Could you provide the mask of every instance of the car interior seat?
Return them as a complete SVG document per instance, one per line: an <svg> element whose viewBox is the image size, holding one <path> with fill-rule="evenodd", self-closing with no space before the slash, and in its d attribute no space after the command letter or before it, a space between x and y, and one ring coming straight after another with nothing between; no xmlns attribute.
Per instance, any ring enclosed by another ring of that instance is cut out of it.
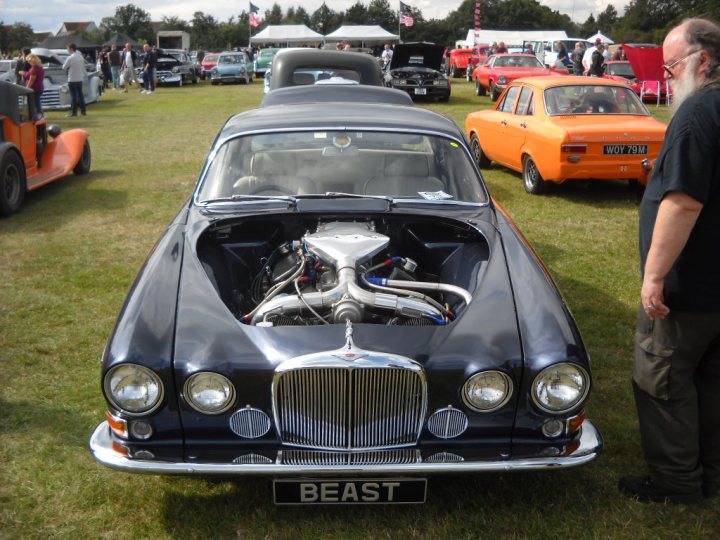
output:
<svg viewBox="0 0 720 540"><path fill-rule="evenodd" d="M365 194L372 195L383 195L417 197L418 192L434 192L445 189L444 183L439 179L430 175L430 171L427 155L414 153L412 154L389 154L385 156L383 175L370 178L365 185Z"/></svg>

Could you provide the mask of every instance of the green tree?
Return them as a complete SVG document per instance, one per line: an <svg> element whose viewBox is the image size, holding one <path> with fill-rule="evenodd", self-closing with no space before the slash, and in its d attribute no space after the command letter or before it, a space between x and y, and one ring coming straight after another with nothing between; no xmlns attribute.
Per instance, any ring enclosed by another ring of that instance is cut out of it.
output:
<svg viewBox="0 0 720 540"><path fill-rule="evenodd" d="M151 24L150 16L147 12L133 4L128 4L124 6L117 6L113 17L103 19L106 28L112 33L124 33L139 41L145 41L151 43L155 41L155 34Z"/></svg>
<svg viewBox="0 0 720 540"><path fill-rule="evenodd" d="M283 16L281 7L276 3L274 3L270 10L265 11L264 16L264 23L268 25L279 25L283 23Z"/></svg>
<svg viewBox="0 0 720 540"><path fill-rule="evenodd" d="M192 26L191 41L198 49L211 50L224 48L223 39L219 32L219 25L216 19L211 15L207 15L200 11L193 13Z"/></svg>
<svg viewBox="0 0 720 540"><path fill-rule="evenodd" d="M16 52L20 52L25 47L29 47L34 44L34 35L32 27L28 24L23 22L16 22L9 30L7 33L7 41L6 50Z"/></svg>
<svg viewBox="0 0 720 540"><path fill-rule="evenodd" d="M185 20L175 16L171 17L166 17L164 16L161 21L160 25L159 30L178 31L182 31L190 33L192 30L192 26Z"/></svg>
<svg viewBox="0 0 720 540"><path fill-rule="evenodd" d="M343 15L329 8L324 1L321 6L314 12L312 14L310 18L310 28L321 34L325 35L335 30L341 26L343 21Z"/></svg>
<svg viewBox="0 0 720 540"><path fill-rule="evenodd" d="M354 4L345 12L344 21L345 24L354 24L361 25L368 24L368 8L361 2L359 1Z"/></svg>
<svg viewBox="0 0 720 540"><path fill-rule="evenodd" d="M392 10L387 0L371 0L368 6L366 24L378 25L387 30L397 26L398 22L398 16L395 10Z"/></svg>

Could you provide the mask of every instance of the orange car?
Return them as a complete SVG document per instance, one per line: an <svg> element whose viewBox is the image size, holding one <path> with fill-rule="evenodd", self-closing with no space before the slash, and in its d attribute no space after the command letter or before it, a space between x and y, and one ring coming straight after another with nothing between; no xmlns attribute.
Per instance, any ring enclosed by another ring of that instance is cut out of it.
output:
<svg viewBox="0 0 720 540"><path fill-rule="evenodd" d="M84 174L90 171L91 155L87 131L75 129L62 132L59 126L53 125L48 126L44 117L36 114L32 90L12 83L0 81L0 216L8 216L20 210L26 192L37 188L73 173Z"/></svg>
<svg viewBox="0 0 720 540"><path fill-rule="evenodd" d="M513 53L511 54L497 54L489 57L485 63L479 65L474 69L472 78L476 85L476 95L483 96L489 91L491 101L496 101L499 96L509 83L517 78L548 75L569 75L567 68L546 67L532 54L523 54Z"/></svg>
<svg viewBox="0 0 720 540"><path fill-rule="evenodd" d="M548 182L562 183L573 179L624 179L646 183L648 163L657 157L664 139L666 125L652 117L638 97L628 85L593 77L558 77L550 76L519 79L510 84L494 108L471 113L466 117L465 128L479 166L486 169L492 160L522 173L525 190L533 195L542 192Z"/></svg>

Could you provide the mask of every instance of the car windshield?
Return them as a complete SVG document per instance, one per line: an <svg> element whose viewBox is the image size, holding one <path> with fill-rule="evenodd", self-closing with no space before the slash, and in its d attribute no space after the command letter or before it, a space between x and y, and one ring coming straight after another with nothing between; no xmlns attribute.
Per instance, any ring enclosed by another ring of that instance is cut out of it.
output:
<svg viewBox="0 0 720 540"><path fill-rule="evenodd" d="M610 63L606 64L606 73L609 75L618 76L630 79L636 78L631 65L629 62L622 62L620 63Z"/></svg>
<svg viewBox="0 0 720 540"><path fill-rule="evenodd" d="M322 195L330 192L364 196L387 196L395 198L420 199L428 201L486 203L487 196L470 156L458 142L438 136L405 132L335 131L303 131L259 134L227 140L211 157L211 162L196 194L196 201L201 204L211 201L245 197Z"/></svg>
<svg viewBox="0 0 720 540"><path fill-rule="evenodd" d="M535 56L521 56L501 56L496 58L493 67L537 67L541 68L544 67L540 61Z"/></svg>
<svg viewBox="0 0 720 540"><path fill-rule="evenodd" d="M208 63L217 62L218 62L219 56L220 55L214 54L209 54L207 55L206 55L203 61Z"/></svg>
<svg viewBox="0 0 720 540"><path fill-rule="evenodd" d="M218 62L220 64L233 64L244 63L242 55L224 55L219 57Z"/></svg>
<svg viewBox="0 0 720 540"><path fill-rule="evenodd" d="M584 84L559 86L546 89L544 95L546 111L550 115L603 114L616 114L650 116L649 112L634 92L629 88L622 86Z"/></svg>
<svg viewBox="0 0 720 540"><path fill-rule="evenodd" d="M268 49L264 49L259 51L258 58L261 59L271 59L277 51L276 50Z"/></svg>

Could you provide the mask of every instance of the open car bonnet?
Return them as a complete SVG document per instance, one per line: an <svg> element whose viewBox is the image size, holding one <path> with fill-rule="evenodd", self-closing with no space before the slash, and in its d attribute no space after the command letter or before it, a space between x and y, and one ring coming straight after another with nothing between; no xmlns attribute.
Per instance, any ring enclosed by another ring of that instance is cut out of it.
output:
<svg viewBox="0 0 720 540"><path fill-rule="evenodd" d="M443 47L430 43L408 43L406 44L399 44L395 46L390 66L390 70L409 66L421 66L437 70L440 70L444 51Z"/></svg>

